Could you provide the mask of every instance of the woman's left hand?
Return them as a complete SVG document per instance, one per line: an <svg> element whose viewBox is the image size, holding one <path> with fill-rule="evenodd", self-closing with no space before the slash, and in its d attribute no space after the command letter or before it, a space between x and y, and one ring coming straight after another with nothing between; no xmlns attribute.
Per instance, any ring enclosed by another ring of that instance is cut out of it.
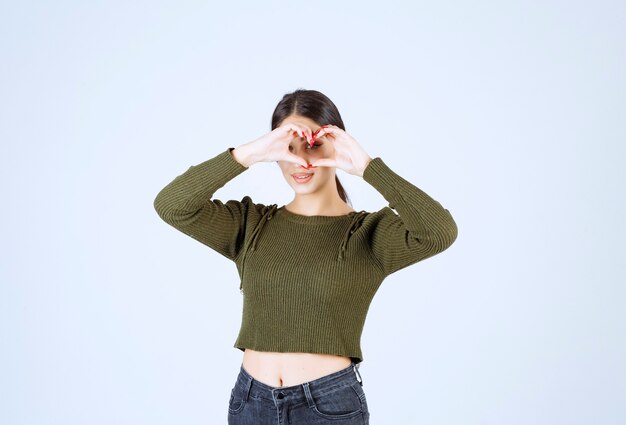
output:
<svg viewBox="0 0 626 425"><path fill-rule="evenodd" d="M325 125L320 128L314 137L317 139L325 135L326 139L330 141L334 149L334 157L330 158L321 158L314 161L311 165L316 166L336 167L342 169L348 173L362 177L365 169L372 159L353 137L340 128L334 125Z"/></svg>

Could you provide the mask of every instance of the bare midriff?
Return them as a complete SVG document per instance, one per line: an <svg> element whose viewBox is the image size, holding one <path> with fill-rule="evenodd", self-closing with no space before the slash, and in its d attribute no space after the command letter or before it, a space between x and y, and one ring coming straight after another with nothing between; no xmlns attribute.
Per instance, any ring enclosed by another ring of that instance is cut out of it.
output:
<svg viewBox="0 0 626 425"><path fill-rule="evenodd" d="M351 363L350 357L327 354L283 352L266 352L256 351L246 348L244 352L242 365L245 371L255 379L261 382L274 387L283 387L301 384L324 376L348 367Z"/></svg>

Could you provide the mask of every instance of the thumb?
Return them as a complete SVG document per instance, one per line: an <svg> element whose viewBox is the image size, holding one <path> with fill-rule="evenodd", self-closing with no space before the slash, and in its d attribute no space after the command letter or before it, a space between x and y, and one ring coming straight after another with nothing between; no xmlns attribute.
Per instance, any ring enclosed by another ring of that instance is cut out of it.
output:
<svg viewBox="0 0 626 425"><path fill-rule="evenodd" d="M335 167L336 167L335 161L331 159L325 158L321 159L319 159L313 162L312 165L315 166Z"/></svg>
<svg viewBox="0 0 626 425"><path fill-rule="evenodd" d="M293 154L289 153L288 156L288 157L291 161L301 165L306 168L308 167L308 162L303 159Z"/></svg>

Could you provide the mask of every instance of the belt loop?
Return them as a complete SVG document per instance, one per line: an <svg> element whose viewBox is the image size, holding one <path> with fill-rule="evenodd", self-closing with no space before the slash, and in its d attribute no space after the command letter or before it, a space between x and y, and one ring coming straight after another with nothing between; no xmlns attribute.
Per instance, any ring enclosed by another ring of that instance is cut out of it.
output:
<svg viewBox="0 0 626 425"><path fill-rule="evenodd" d="M315 405L315 403L309 388L309 382L306 382L300 385L303 388L307 402L309 408L313 408Z"/></svg>
<svg viewBox="0 0 626 425"><path fill-rule="evenodd" d="M355 373L358 377L357 379L361 386L363 386L363 383L362 378L359 372L358 373L358 369L360 365L357 363L353 363L353 369Z"/></svg>
<svg viewBox="0 0 626 425"><path fill-rule="evenodd" d="M246 401L248 400L252 384L254 379L251 377L247 377L245 381L244 392L244 398Z"/></svg>

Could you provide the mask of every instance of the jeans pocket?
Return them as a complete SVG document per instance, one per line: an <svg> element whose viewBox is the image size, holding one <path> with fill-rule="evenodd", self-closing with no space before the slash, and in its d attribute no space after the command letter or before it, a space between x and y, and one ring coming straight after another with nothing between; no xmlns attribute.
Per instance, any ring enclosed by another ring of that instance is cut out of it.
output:
<svg viewBox="0 0 626 425"><path fill-rule="evenodd" d="M312 409L317 415L327 419L345 419L361 415L363 411L363 405L364 399L360 396L355 384L346 384L322 395L314 397L314 403ZM356 385L361 386L357 381Z"/></svg>
<svg viewBox="0 0 626 425"><path fill-rule="evenodd" d="M228 404L228 410L230 414L234 415L240 413L244 409L246 402L244 395L244 391L240 387L236 385L231 391L230 398Z"/></svg>
<svg viewBox="0 0 626 425"><path fill-rule="evenodd" d="M362 383L356 382L358 383L353 383L352 386L359 397L361 401L362 409L363 412L368 418L369 414L369 410L368 408L366 395Z"/></svg>

